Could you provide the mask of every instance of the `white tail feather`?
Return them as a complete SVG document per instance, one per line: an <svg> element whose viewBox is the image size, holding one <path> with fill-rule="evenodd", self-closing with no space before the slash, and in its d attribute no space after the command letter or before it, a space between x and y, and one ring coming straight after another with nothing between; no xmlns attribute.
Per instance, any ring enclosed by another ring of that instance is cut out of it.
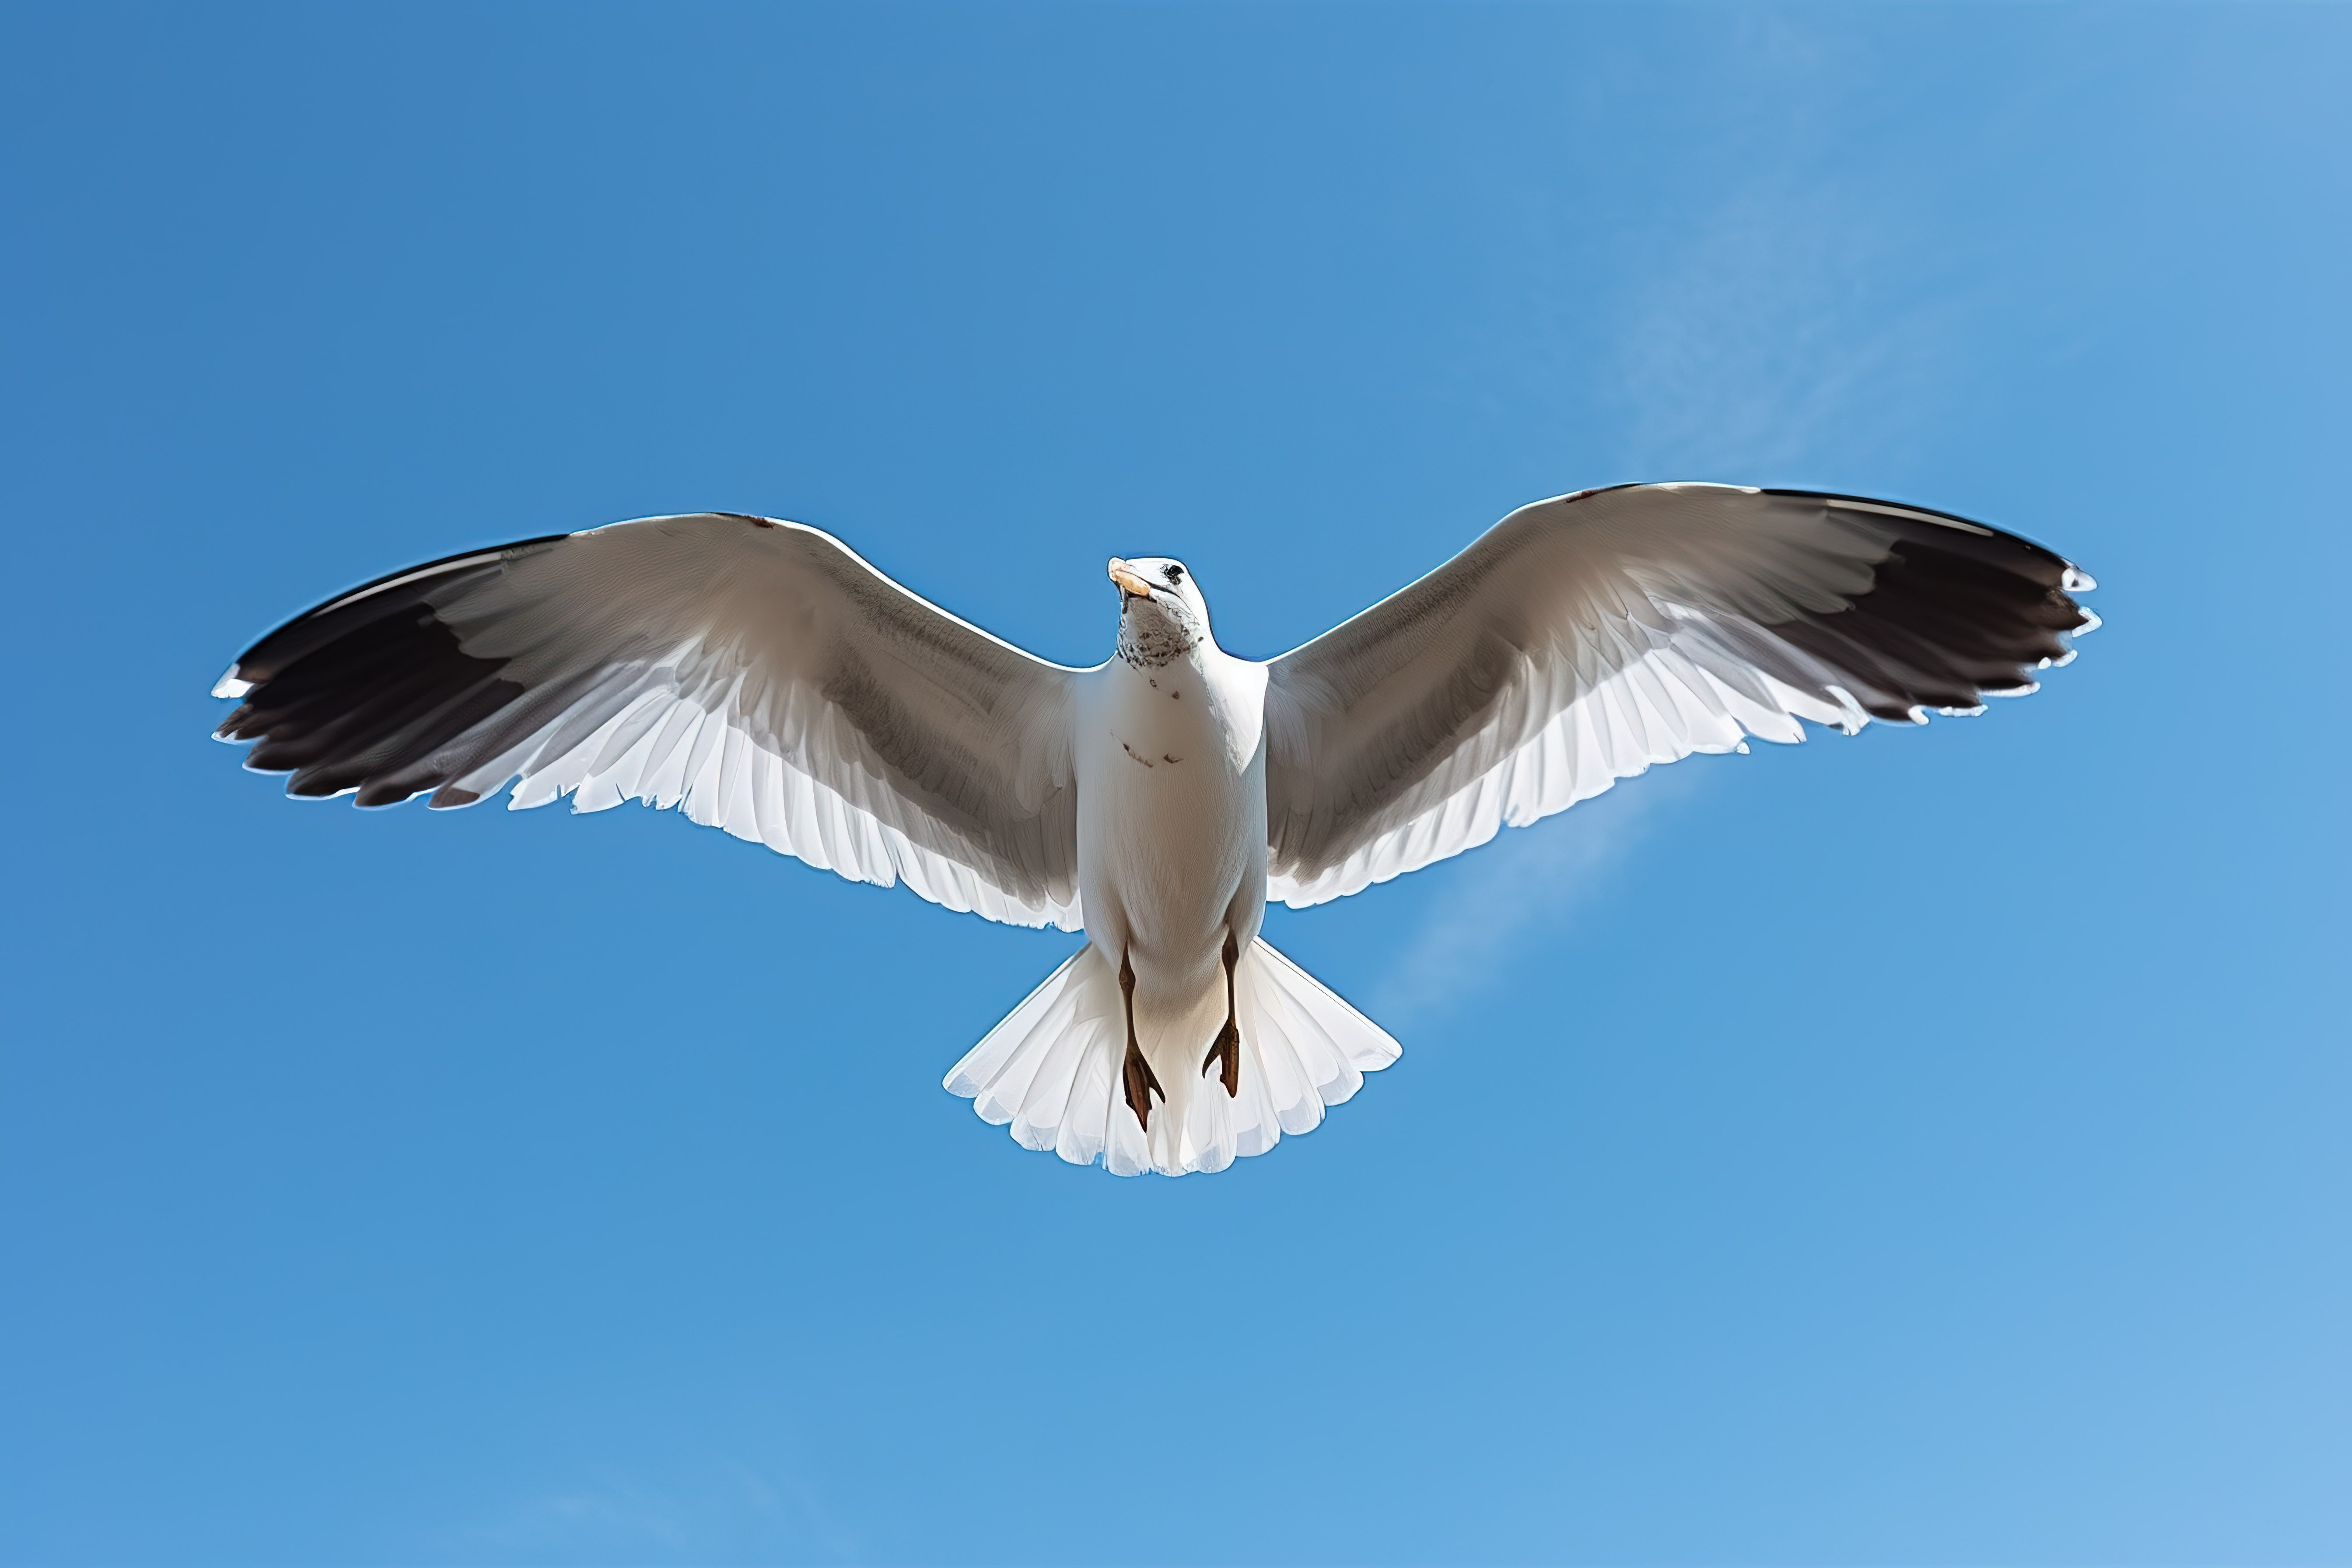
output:
<svg viewBox="0 0 2352 1568"><path fill-rule="evenodd" d="M1201 1061L1222 1020L1222 989L1180 1025L1142 1044L1169 1098L1155 1109L1148 1138L1124 1100L1120 1070L1125 1041L1123 1001L1112 964L1091 942L1057 969L950 1071L943 1083L950 1092L971 1100L982 1119L1009 1129L1025 1149L1051 1150L1071 1163L1102 1163L1115 1174L1210 1173L1272 1148L1284 1133L1306 1133L1361 1086L1363 1074L1387 1067L1402 1054L1396 1040L1259 938L1236 966L1234 1001L1244 1049L1236 1097L1200 1072Z"/></svg>

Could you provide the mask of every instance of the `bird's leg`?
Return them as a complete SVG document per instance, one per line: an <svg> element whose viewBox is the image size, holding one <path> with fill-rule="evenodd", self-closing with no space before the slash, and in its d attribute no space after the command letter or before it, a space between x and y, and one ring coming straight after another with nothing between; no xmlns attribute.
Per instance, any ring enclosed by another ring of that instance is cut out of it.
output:
<svg viewBox="0 0 2352 1568"><path fill-rule="evenodd" d="M1227 984L1228 1012L1226 1021L1204 1058L1202 1069L1203 1076L1222 1059L1221 1080L1230 1098L1237 1098L1240 1066L1240 1038L1237 1022L1234 972L1238 955L1237 944L1229 926L1223 952L1223 959Z"/></svg>
<svg viewBox="0 0 2352 1568"><path fill-rule="evenodd" d="M1125 1002L1126 1047L1122 1069L1126 1102L1148 1133L1151 1094L1158 1094L1164 1102L1167 1095L1139 1047L1133 1018L1133 995L1136 980L1129 955L1123 948L1119 982Z"/></svg>

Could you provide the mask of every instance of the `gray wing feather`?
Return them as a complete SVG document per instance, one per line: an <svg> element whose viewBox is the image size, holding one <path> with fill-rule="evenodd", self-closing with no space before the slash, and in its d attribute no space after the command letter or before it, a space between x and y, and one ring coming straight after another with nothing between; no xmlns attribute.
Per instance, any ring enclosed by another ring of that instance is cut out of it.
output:
<svg viewBox="0 0 2352 1568"><path fill-rule="evenodd" d="M1076 790L1067 725L1071 672L1000 641L897 585L826 533L797 524L723 513L653 519L472 553L397 574L333 600L265 637L233 665L218 693L244 699L217 731L224 740L254 742L247 766L292 773L289 793L385 805L430 791L435 807L467 805L513 782L516 808L570 795L580 811L641 799L864 882L907 884L930 900L1014 923L1076 928Z"/></svg>
<svg viewBox="0 0 2352 1568"><path fill-rule="evenodd" d="M2032 671L2072 657L2068 637L2096 624L2069 595L2091 584L2063 559L2020 538L1951 515L1857 497L1706 485L1637 485L1561 497L1517 510L1440 570L1270 665L1267 703L1271 895L1298 907L1339 897L1487 841L1502 826L1531 823L1662 761L1739 748L1749 734L1784 742L1802 739L1801 719L1851 732L1871 720L1922 722L1927 710L1974 711L1987 696L2033 690Z"/></svg>

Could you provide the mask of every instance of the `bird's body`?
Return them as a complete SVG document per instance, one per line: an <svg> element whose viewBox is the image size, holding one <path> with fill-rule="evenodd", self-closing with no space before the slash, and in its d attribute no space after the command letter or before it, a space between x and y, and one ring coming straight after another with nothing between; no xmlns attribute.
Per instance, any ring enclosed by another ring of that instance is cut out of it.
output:
<svg viewBox="0 0 2352 1568"><path fill-rule="evenodd" d="M1244 946L1257 934L1265 910L1266 867L1263 665L1227 655L1205 637L1156 663L1121 656L1077 679L1078 871L1087 938L1116 961L1123 952L1133 955L1139 1016L1192 1010L1207 990L1220 985L1219 952L1228 931ZM1130 620L1158 614L1139 605L1129 611Z"/></svg>
<svg viewBox="0 0 2352 1568"><path fill-rule="evenodd" d="M464 806L514 781L514 807L570 795L580 811L645 800L834 870L1013 923L1085 930L1087 942L950 1071L946 1084L1026 1145L1121 1173L1215 1170L1312 1127L1400 1051L1387 1034L1263 942L1267 899L1302 907L1355 892L1568 806L1655 763L1836 727L1978 710L1984 696L2032 690L2032 671L2071 658L2067 636L2096 624L2071 597L2090 580L2038 545L1948 514L1854 497L1675 484L1588 491L1521 509L1430 576L1276 660L1241 659L1217 646L1199 586L1178 561L1112 560L1121 610L1115 656L1090 670L1045 664L925 603L814 528L730 513L654 519L457 556L377 580L285 625L239 658L215 692L244 700L218 733L255 744L247 766L292 773L289 793Z"/></svg>
<svg viewBox="0 0 2352 1568"><path fill-rule="evenodd" d="M1191 1127L1208 1043L1223 1020L1225 946L1247 953L1258 933L1265 907L1266 863L1263 665L1225 654L1210 637L1206 616L1172 594L1165 605L1141 595L1126 595L1116 657L1075 680L1074 726L1078 791L1077 863L1086 934L1098 963L1087 973L1131 972L1134 1037L1150 1071L1138 1131L1150 1133L1150 1100L1164 1100L1171 1128ZM1132 563L1165 593L1171 568L1183 580L1180 563ZM1156 1163L1184 1164L1181 1150Z"/></svg>

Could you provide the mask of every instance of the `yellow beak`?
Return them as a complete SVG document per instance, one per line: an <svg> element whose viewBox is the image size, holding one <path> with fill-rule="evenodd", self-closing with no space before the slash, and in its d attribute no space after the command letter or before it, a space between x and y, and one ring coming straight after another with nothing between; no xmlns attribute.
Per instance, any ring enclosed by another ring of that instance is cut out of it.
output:
<svg viewBox="0 0 2352 1568"><path fill-rule="evenodd" d="M1125 596L1150 598L1153 589L1149 581L1134 571L1125 560L1114 557L1108 561L1108 576Z"/></svg>

